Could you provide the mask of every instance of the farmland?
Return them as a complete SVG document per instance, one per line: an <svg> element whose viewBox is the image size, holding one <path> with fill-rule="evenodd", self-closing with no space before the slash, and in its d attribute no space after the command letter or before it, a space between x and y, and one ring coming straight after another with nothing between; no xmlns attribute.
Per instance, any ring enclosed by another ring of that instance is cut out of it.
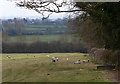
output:
<svg viewBox="0 0 120 84"><path fill-rule="evenodd" d="M23 41L27 42L38 41L48 41L46 42L51 41L56 41L60 40L64 41L68 41L68 42L73 40L74 38L74 40L78 38L76 38L75 39L74 34L70 34L71 31L70 28L67 27L67 25L52 25L54 24L48 25L44 24L38 25L33 25L27 24L27 25L21 28L18 28L17 32L15 29L8 28L12 31L7 32L3 32L3 41L10 42ZM8 35L5 34L9 33L8 34Z"/></svg>
<svg viewBox="0 0 120 84"><path fill-rule="evenodd" d="M2 38L4 42L5 41L8 42L6 41L12 42L21 41L25 42L24 41L28 42L32 42L35 41L33 42L38 41L48 41L46 42L51 41L55 41L59 40L64 41L68 41L68 42L73 40L73 38L75 42L75 38L77 41L77 37L76 39L73 35L26 35L22 36L6 36Z"/></svg>
<svg viewBox="0 0 120 84"><path fill-rule="evenodd" d="M25 30L21 33L25 34L29 34L33 35L34 34L35 35L37 34L41 35L54 34L63 34L70 30L71 29L67 29L69 28L65 25L45 25L41 24L43 25L29 25L25 26L23 30Z"/></svg>
<svg viewBox="0 0 120 84"><path fill-rule="evenodd" d="M62 20L61 19L59 23L59 21L54 21L50 20L46 22L47 21L36 20L38 19L32 20L28 20L26 21L28 22L24 21L24 19L17 19L17 20L17 24L12 24L15 23L16 23L14 20L10 20L9 22L9 20L5 21L3 21L3 35L7 36L11 36L24 35L54 35L58 34L56 35L65 34L70 34L71 30L72 29L68 28L67 21ZM8 22L9 24L6 23Z"/></svg>
<svg viewBox="0 0 120 84"><path fill-rule="evenodd" d="M37 54L39 53L33 53L35 54L29 53L24 54L20 53L22 54L2 54L2 59L0 59L4 62L2 63L3 65L2 70L3 68L3 78L2 76L3 82L110 82L111 80L107 78L105 74L100 71L96 70L96 63L95 65L92 61L92 59L88 54L76 53L43 53ZM78 59L82 61L82 60L89 59L90 59L90 61L89 63L73 64L74 62L78 60ZM59 61L54 63L52 62L51 61L51 57L54 57L52 56L60 58L59 59ZM11 58L7 58L7 56L11 56ZM68 59L68 60L65 59L69 58ZM88 56L83 56L86 55Z"/></svg>

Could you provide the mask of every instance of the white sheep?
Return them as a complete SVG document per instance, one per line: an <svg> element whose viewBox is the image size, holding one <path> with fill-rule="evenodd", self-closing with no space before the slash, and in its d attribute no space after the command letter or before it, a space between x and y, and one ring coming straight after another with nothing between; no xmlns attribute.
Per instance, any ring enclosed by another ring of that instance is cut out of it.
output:
<svg viewBox="0 0 120 84"><path fill-rule="evenodd" d="M54 62L58 61L58 58L56 57L52 57L52 62Z"/></svg>
<svg viewBox="0 0 120 84"><path fill-rule="evenodd" d="M75 62L73 63L75 64L81 64L80 60L79 60Z"/></svg>
<svg viewBox="0 0 120 84"><path fill-rule="evenodd" d="M83 60L83 63L86 63L86 60Z"/></svg>
<svg viewBox="0 0 120 84"><path fill-rule="evenodd" d="M56 58L54 57L52 57L52 62L56 62Z"/></svg>
<svg viewBox="0 0 120 84"><path fill-rule="evenodd" d="M58 60L57 56L56 58L55 56L56 60L57 62Z"/></svg>
<svg viewBox="0 0 120 84"><path fill-rule="evenodd" d="M8 56L6 57L10 59L11 57L12 56Z"/></svg>
<svg viewBox="0 0 120 84"><path fill-rule="evenodd" d="M45 55L48 57L49 57L49 55Z"/></svg>
<svg viewBox="0 0 120 84"><path fill-rule="evenodd" d="M89 58L88 60L83 60L83 63L85 63L89 62Z"/></svg>

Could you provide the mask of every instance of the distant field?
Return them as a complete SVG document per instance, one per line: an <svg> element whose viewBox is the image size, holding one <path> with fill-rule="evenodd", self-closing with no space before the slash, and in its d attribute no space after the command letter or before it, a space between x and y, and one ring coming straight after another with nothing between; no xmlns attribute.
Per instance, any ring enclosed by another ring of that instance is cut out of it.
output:
<svg viewBox="0 0 120 84"><path fill-rule="evenodd" d="M47 25L43 24L41 25L28 25L24 27L26 28L23 28L22 33L23 31L24 35L18 36L13 36L7 35L9 36L5 36L1 39L3 39L3 41L9 42L24 41L28 42L39 41L48 41L46 42L51 41L61 40L64 41L62 40L67 41L72 41L73 37L71 36L74 36L67 33L67 35L64 35L64 32L65 34L67 30L69 33L69 28L68 30L66 25Z"/></svg>
<svg viewBox="0 0 120 84"><path fill-rule="evenodd" d="M46 30L46 28L33 28L27 27L29 28L25 28L25 30Z"/></svg>
<svg viewBox="0 0 120 84"><path fill-rule="evenodd" d="M58 40L65 41L73 41L71 40L76 39L70 35L27 35L25 36L7 36L2 38L4 42L5 41L13 42L16 41L25 41L29 42L38 41L54 41Z"/></svg>
<svg viewBox="0 0 120 84"><path fill-rule="evenodd" d="M58 26L54 25L30 25L27 27L36 28L44 28L42 27L47 28L45 27L54 28L59 27L66 28L68 26L64 25L56 25Z"/></svg>
<svg viewBox="0 0 120 84"><path fill-rule="evenodd" d="M64 29L68 27L64 25L56 25L58 26L54 25L29 25L24 28L27 30L46 30L48 28L49 29L53 28L54 29L60 28Z"/></svg>
<svg viewBox="0 0 120 84"><path fill-rule="evenodd" d="M3 82L110 82L105 75L105 74L101 73L104 71L97 71L94 63L90 62L89 63L73 64L75 61L79 60L83 60L88 59L92 60L91 57L87 56L82 56L85 54L77 53L43 53L39 54L37 53L33 54L27 53L25 54L2 54L3 59L3 68L2 66L3 71L2 76ZM59 61L54 63L52 62L51 61L51 57L53 57L54 56L59 58ZM10 56L11 56L11 58L7 58L7 55ZM68 57L68 61L67 59Z"/></svg>

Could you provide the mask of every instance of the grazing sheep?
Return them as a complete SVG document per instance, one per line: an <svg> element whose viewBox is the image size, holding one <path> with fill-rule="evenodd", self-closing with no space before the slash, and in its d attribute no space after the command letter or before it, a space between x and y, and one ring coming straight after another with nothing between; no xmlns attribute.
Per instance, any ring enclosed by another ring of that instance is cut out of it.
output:
<svg viewBox="0 0 120 84"><path fill-rule="evenodd" d="M83 60L83 63L86 63L86 60Z"/></svg>
<svg viewBox="0 0 120 84"><path fill-rule="evenodd" d="M52 57L52 62L56 62L56 58L54 57Z"/></svg>
<svg viewBox="0 0 120 84"><path fill-rule="evenodd" d="M75 64L81 64L80 60L79 60L75 62L73 63Z"/></svg>
<svg viewBox="0 0 120 84"><path fill-rule="evenodd" d="M48 57L49 57L49 55L45 55Z"/></svg>
<svg viewBox="0 0 120 84"><path fill-rule="evenodd" d="M52 62L54 62L58 61L58 58L56 57L52 57Z"/></svg>
<svg viewBox="0 0 120 84"><path fill-rule="evenodd" d="M11 59L11 56L7 56L7 58Z"/></svg>
<svg viewBox="0 0 120 84"><path fill-rule="evenodd" d="M5 57L8 58L8 56Z"/></svg>
<svg viewBox="0 0 120 84"><path fill-rule="evenodd" d="M56 58L55 56L56 60L57 62L58 60L57 56Z"/></svg>
<svg viewBox="0 0 120 84"><path fill-rule="evenodd" d="M83 63L88 63L89 62L89 58L88 60L83 60Z"/></svg>
<svg viewBox="0 0 120 84"><path fill-rule="evenodd" d="M84 70L82 69L81 69L79 70Z"/></svg>

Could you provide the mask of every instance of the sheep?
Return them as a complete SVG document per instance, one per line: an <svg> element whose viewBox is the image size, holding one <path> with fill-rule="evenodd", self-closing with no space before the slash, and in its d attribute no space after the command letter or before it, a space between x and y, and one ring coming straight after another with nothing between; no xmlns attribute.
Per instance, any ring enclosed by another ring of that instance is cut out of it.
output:
<svg viewBox="0 0 120 84"><path fill-rule="evenodd" d="M11 56L7 56L7 58L11 59Z"/></svg>
<svg viewBox="0 0 120 84"><path fill-rule="evenodd" d="M56 60L57 62L58 60L57 56L56 58L55 56Z"/></svg>
<svg viewBox="0 0 120 84"><path fill-rule="evenodd" d="M8 58L8 56L5 57Z"/></svg>
<svg viewBox="0 0 120 84"><path fill-rule="evenodd" d="M89 62L89 58L88 60L83 60L83 63L88 63Z"/></svg>
<svg viewBox="0 0 120 84"><path fill-rule="evenodd" d="M54 62L58 61L58 58L56 57L52 57L52 62Z"/></svg>
<svg viewBox="0 0 120 84"><path fill-rule="evenodd" d="M83 63L86 63L86 60L83 60Z"/></svg>
<svg viewBox="0 0 120 84"><path fill-rule="evenodd" d="M56 58L54 57L52 57L52 62L56 62Z"/></svg>
<svg viewBox="0 0 120 84"><path fill-rule="evenodd" d="M81 64L80 60L79 60L75 62L73 63L75 64Z"/></svg>
<svg viewBox="0 0 120 84"><path fill-rule="evenodd" d="M48 57L49 57L49 55L45 55Z"/></svg>

